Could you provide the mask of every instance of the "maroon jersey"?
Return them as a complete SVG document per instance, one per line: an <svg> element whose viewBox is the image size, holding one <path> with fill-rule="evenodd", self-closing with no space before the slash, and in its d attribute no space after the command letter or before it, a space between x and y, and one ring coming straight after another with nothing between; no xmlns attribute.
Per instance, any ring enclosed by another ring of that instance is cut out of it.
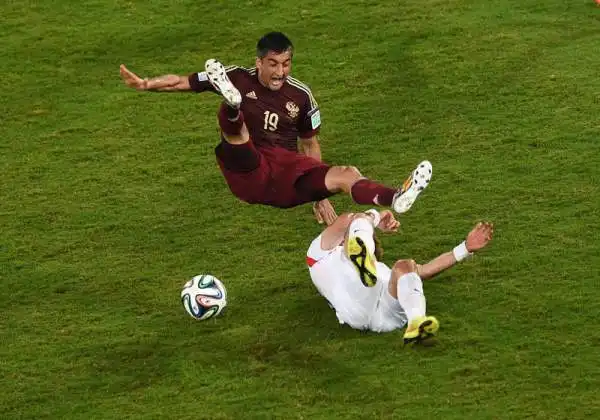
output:
<svg viewBox="0 0 600 420"><path fill-rule="evenodd" d="M244 115L245 122L253 142L257 148L275 146L298 152L297 138L310 138L318 133L321 122L319 108L310 90L306 85L289 75L280 90L273 91L262 85L258 78L256 68L248 69L235 66L230 66L225 68L229 78L242 95L241 109ZM189 82L192 89L197 92L210 91L216 92L214 88L209 82L205 72L200 72L189 75Z"/></svg>

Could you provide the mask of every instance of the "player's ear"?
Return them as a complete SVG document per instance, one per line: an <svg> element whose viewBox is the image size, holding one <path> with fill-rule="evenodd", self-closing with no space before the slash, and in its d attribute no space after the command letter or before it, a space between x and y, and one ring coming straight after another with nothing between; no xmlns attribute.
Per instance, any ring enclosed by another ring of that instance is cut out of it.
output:
<svg viewBox="0 0 600 420"><path fill-rule="evenodd" d="M257 56L256 59L255 63L257 68L261 68L262 64L261 58Z"/></svg>

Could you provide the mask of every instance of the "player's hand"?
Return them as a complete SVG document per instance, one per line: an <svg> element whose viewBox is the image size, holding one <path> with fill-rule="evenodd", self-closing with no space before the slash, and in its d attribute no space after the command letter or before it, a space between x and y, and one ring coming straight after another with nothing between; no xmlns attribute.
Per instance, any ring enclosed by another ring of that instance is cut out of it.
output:
<svg viewBox="0 0 600 420"><path fill-rule="evenodd" d="M493 236L493 224L489 222L480 222L468 233L466 240L466 247L469 252L473 252L481 249L487 245L491 240Z"/></svg>
<svg viewBox="0 0 600 420"><path fill-rule="evenodd" d="M380 221L377 226L381 231L386 232L396 232L400 225L400 221L396 220L393 213L389 210L381 210L380 213Z"/></svg>
<svg viewBox="0 0 600 420"><path fill-rule="evenodd" d="M127 69L125 65L121 64L120 67L120 73L122 78L126 84L128 86L135 89L140 90L148 90L148 81L139 77L139 76Z"/></svg>
<svg viewBox="0 0 600 420"><path fill-rule="evenodd" d="M325 223L329 226L337 219L337 215L335 210L329 200L325 199L314 203L313 208L313 212L318 223L321 224Z"/></svg>

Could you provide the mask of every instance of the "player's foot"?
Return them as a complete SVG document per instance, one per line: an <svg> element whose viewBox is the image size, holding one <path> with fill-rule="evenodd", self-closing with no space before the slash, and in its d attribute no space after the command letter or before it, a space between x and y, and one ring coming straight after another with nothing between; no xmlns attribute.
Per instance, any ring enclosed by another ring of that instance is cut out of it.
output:
<svg viewBox="0 0 600 420"><path fill-rule="evenodd" d="M404 344L409 346L420 343L434 336L439 329L439 322L434 316L424 316L412 320L409 324L406 330L403 338Z"/></svg>
<svg viewBox="0 0 600 420"><path fill-rule="evenodd" d="M432 173L432 164L426 160L420 163L404 182L393 197L392 206L397 213L404 213L409 210L418 196L428 185L431 179Z"/></svg>
<svg viewBox="0 0 600 420"><path fill-rule="evenodd" d="M223 65L218 61L214 59L210 59L205 62L205 68L208 79L217 92L221 94L228 105L234 108L239 109L242 101L242 97L239 91L230 80Z"/></svg>
<svg viewBox="0 0 600 420"><path fill-rule="evenodd" d="M374 255L370 253L366 246L361 238L354 236L349 236L346 246L346 252L348 257L358 272L361 282L367 287L372 287L377 283L376 263L376 259Z"/></svg>

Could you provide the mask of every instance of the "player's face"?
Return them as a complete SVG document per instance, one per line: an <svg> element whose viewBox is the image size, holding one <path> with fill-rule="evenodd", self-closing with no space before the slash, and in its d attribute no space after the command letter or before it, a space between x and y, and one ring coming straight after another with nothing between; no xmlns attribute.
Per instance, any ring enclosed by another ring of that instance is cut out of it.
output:
<svg viewBox="0 0 600 420"><path fill-rule="evenodd" d="M289 75L291 68L291 64L292 58L291 51L280 53L269 51L265 57L256 59L256 65L260 82L271 90L276 91L280 89L283 85L287 76Z"/></svg>

